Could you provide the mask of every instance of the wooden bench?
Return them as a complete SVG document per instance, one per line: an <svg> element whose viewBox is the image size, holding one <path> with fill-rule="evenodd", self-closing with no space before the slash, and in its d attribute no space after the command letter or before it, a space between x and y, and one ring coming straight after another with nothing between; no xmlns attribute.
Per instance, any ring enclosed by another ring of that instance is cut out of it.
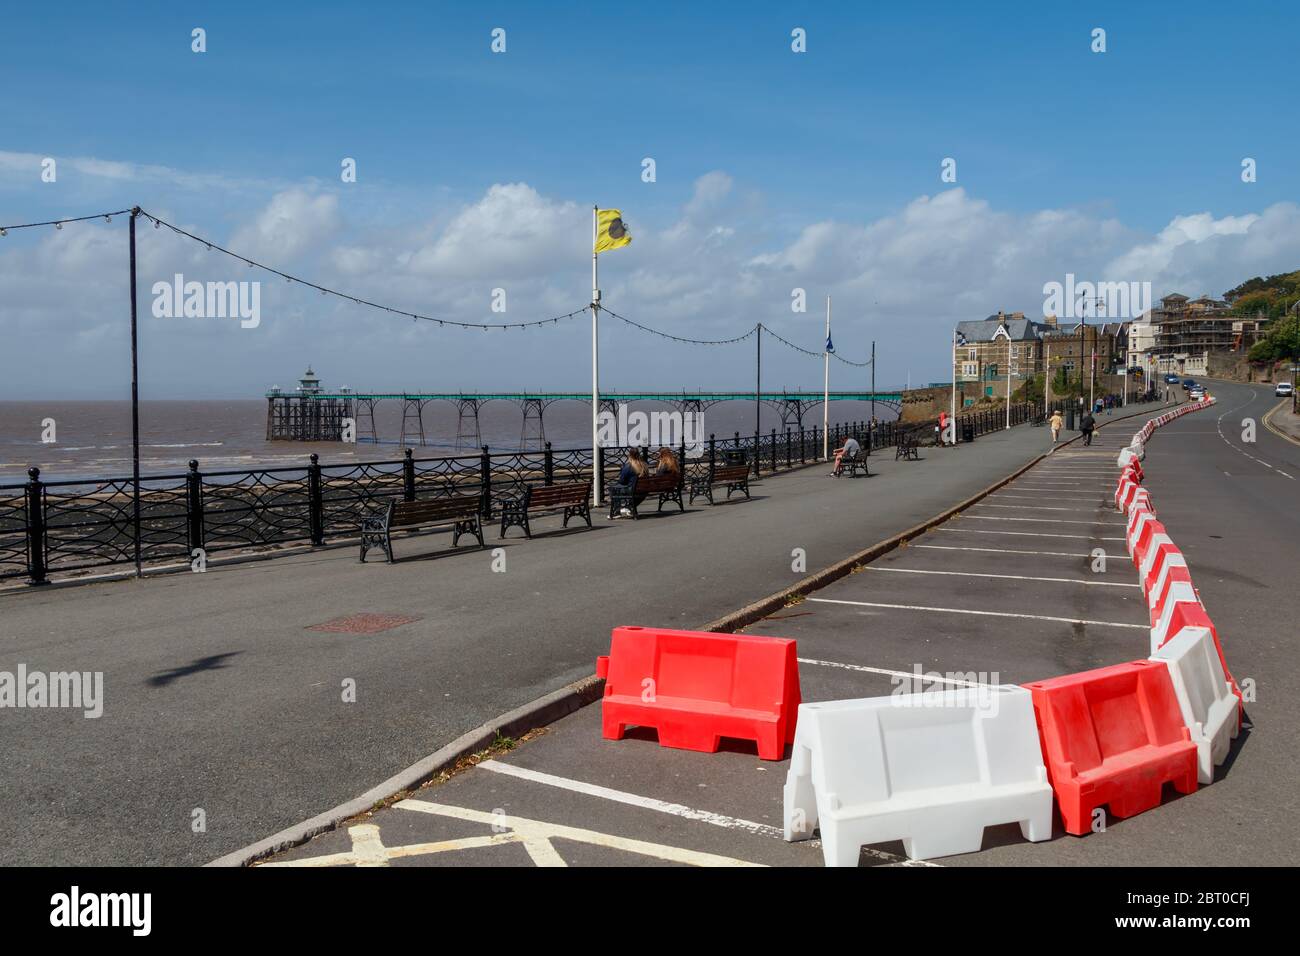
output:
<svg viewBox="0 0 1300 956"><path fill-rule="evenodd" d="M726 485L728 500L735 490L743 491L747 499L751 498L748 486L750 470L748 464L715 466L711 473L706 471L691 477L689 500L692 504L697 496L705 497L711 505L715 504L713 496L713 486Z"/></svg>
<svg viewBox="0 0 1300 956"><path fill-rule="evenodd" d="M503 505L499 537L504 538L508 529L513 526L519 526L524 530L526 538L531 538L529 515L563 510L563 527L567 527L570 517L584 518L588 527L592 527L589 503L591 488L591 482L576 482L556 485L542 486L527 485L521 497Z"/></svg>
<svg viewBox="0 0 1300 956"><path fill-rule="evenodd" d="M485 547L479 517L480 497L476 495L413 501L391 499L384 514L363 518L361 529L360 561L365 562L368 549L376 546L385 552L389 563L393 563L391 533L392 529L453 523L453 547L457 546L461 534L470 534L476 537L480 547Z"/></svg>
<svg viewBox="0 0 1300 956"><path fill-rule="evenodd" d="M648 497L658 495L658 504L657 511L661 511L665 502L677 502L680 510L685 511L682 499L683 483L683 476L681 472L675 475L648 475L634 479L626 488L615 484L610 486L610 519L614 519L622 508L627 508L635 520L638 516L637 496Z"/></svg>
<svg viewBox="0 0 1300 956"><path fill-rule="evenodd" d="M919 436L916 429L898 433L896 444L896 455L895 460L919 460Z"/></svg>
<svg viewBox="0 0 1300 956"><path fill-rule="evenodd" d="M859 453L851 457L846 456L841 461L841 469L847 470L849 477L856 477L860 468L865 476L870 477L869 464L869 447L863 443L859 448Z"/></svg>

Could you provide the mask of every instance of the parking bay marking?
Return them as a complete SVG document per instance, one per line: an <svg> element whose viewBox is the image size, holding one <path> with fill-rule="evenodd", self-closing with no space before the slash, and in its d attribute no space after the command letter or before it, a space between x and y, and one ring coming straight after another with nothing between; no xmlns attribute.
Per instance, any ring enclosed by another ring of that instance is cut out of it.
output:
<svg viewBox="0 0 1300 956"><path fill-rule="evenodd" d="M960 517L964 520L986 520L1051 523L1058 524L1064 523L1086 525L1108 525L1113 527L1126 526L1126 522L1094 520L1090 521L1073 519L1061 519L1053 517L1037 518L967 514Z"/></svg>
<svg viewBox="0 0 1300 956"><path fill-rule="evenodd" d="M975 529L949 528L945 526L932 529L932 532L971 533L1045 537L1056 538L1066 538L1103 541L1125 541L1125 537L1101 537L1089 535L1060 534L1033 532L1003 531Z"/></svg>
<svg viewBox="0 0 1300 956"><path fill-rule="evenodd" d="M582 794L726 828L743 830L751 833L783 839L784 835L781 828L707 811L697 810L681 805L533 770L494 760L478 763L477 768ZM911 861L892 853L866 848L867 855L890 862L916 866L937 866L925 861ZM893 674L914 679L916 674L899 671L888 671L854 665L839 665L828 662L800 660L805 663L842 667L848 669ZM810 846L818 846L820 841L811 841Z"/></svg>
<svg viewBox="0 0 1300 956"><path fill-rule="evenodd" d="M1100 509L1094 508L1070 508L1035 505L1005 505L982 502L978 502L972 507L984 507L1008 509L1021 511L1036 510L1041 510L1095 514Z"/></svg>
<svg viewBox="0 0 1300 956"><path fill-rule="evenodd" d="M867 566L863 570L875 572L924 574L945 575L1057 583L1070 583L1086 585L1118 586L1122 587L1139 588L1138 584L1119 582L1096 581L1083 579L1029 576L1020 575L953 571Z"/></svg>
<svg viewBox="0 0 1300 956"><path fill-rule="evenodd" d="M1086 559L1093 556L1089 554L1066 552L1053 552L984 547L971 547L945 546L926 544L915 544L908 547L939 550L966 551L988 553L1002 553L1028 555L1057 556Z"/></svg>
<svg viewBox="0 0 1300 956"><path fill-rule="evenodd" d="M887 609L911 610L999 617L1048 621L1064 623L1139 629L1149 631L1150 627L1146 625L1049 616L1012 612L990 611L913 605L893 604L821 598L806 598L808 602L826 603Z"/></svg>

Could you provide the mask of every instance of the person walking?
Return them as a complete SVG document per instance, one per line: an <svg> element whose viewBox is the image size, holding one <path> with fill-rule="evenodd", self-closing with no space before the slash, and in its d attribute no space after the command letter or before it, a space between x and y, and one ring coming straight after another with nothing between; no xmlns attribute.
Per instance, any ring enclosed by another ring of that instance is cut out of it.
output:
<svg viewBox="0 0 1300 956"><path fill-rule="evenodd" d="M1063 420L1060 410L1053 411L1049 424L1052 436L1052 441L1054 445L1058 442L1059 433L1063 425Z"/></svg>
<svg viewBox="0 0 1300 956"><path fill-rule="evenodd" d="M1093 434L1096 425L1095 419L1091 412L1084 415L1080 423L1080 430L1083 434L1085 446L1091 446Z"/></svg>

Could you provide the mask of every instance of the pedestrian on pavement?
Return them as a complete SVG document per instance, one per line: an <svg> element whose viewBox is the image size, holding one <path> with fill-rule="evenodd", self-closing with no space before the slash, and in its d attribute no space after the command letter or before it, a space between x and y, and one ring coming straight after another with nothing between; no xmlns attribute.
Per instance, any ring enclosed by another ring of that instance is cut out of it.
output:
<svg viewBox="0 0 1300 956"><path fill-rule="evenodd" d="M1049 426L1051 431L1053 445L1058 442L1059 433L1063 425L1063 420L1060 410L1055 410L1049 422Z"/></svg>
<svg viewBox="0 0 1300 956"><path fill-rule="evenodd" d="M1083 434L1085 446L1090 446L1092 442L1093 432L1096 426L1095 419L1091 413L1087 413L1082 419L1080 425L1080 430Z"/></svg>

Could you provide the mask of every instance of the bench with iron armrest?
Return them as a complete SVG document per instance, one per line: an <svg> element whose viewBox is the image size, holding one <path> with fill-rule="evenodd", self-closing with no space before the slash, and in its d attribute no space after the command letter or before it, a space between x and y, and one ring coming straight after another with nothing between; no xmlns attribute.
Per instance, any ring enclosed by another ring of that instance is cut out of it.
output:
<svg viewBox="0 0 1300 956"><path fill-rule="evenodd" d="M917 429L899 432L896 442L896 460L919 460L919 435Z"/></svg>
<svg viewBox="0 0 1300 956"><path fill-rule="evenodd" d="M706 470L697 475L692 476L690 484L689 500L692 504L697 496L704 496L713 506L713 486L726 485L728 500L734 491L743 491L747 499L751 498L748 486L750 471L749 465L739 465L719 465L714 467L711 473Z"/></svg>
<svg viewBox="0 0 1300 956"><path fill-rule="evenodd" d="M479 518L480 496L458 496L447 498L411 501L391 499L384 514L363 518L361 530L360 560L364 562L369 549L376 546L385 553L389 563L393 563L391 531L395 529L449 523L453 525L452 547L457 546L461 534L469 534L477 538L480 547L485 547Z"/></svg>
<svg viewBox="0 0 1300 956"><path fill-rule="evenodd" d="M563 527L567 527L570 517L584 518L588 527L592 527L589 503L591 488L591 482L575 482L556 485L540 486L527 485L521 497L503 505L499 537L503 538L510 527L517 526L523 528L526 538L531 538L529 515L563 510Z"/></svg>
<svg viewBox="0 0 1300 956"><path fill-rule="evenodd" d="M628 509L635 520L638 516L637 498L643 496L647 498L658 495L657 511L661 511L665 502L677 502L680 510L685 511L682 499L683 483L683 474L679 472L674 475L647 475L643 477L636 477L626 486L610 485L610 518L614 519L622 508Z"/></svg>
<svg viewBox="0 0 1300 956"><path fill-rule="evenodd" d="M845 456L841 461L841 467L847 470L850 477L857 477L859 468L865 476L870 477L869 465L868 461L869 451L867 446L863 445L855 456Z"/></svg>

